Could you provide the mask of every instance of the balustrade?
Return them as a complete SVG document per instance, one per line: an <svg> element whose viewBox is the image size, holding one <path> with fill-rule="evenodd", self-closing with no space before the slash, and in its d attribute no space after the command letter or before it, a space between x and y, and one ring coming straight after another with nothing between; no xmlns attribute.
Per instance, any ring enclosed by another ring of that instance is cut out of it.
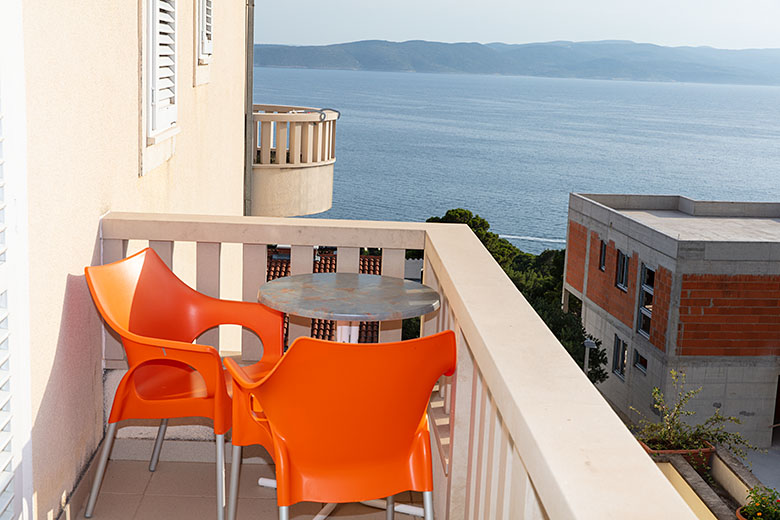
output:
<svg viewBox="0 0 780 520"><path fill-rule="evenodd" d="M216 297L227 282L219 273L239 276L242 299L255 302L258 287L266 280L268 244L290 245L290 274L310 273L313 269L314 246L337 246L337 271L358 272L360 247L381 248L383 274L402 277L406 249L424 250L423 282L439 291L443 303L439 310L421 319L421 333L426 335L449 328L456 332L459 365L454 376L443 378L432 396L430 410L433 449L436 517L440 519L589 519L614 518L686 520L696 518L538 316L466 226L383 222L109 213L101 222L101 247L103 263L124 258L132 241L151 245L176 272L175 253L178 244L195 242L195 288ZM104 346L105 368L124 367L122 347L107 331ZM254 335L245 332L238 340L244 360L259 359L262 348ZM241 248L241 265L222 270L222 251L234 245ZM381 323L380 340L389 341L401 338L400 322ZM310 332L308 319L290 319L290 340ZM220 347L218 333L201 340Z"/></svg>

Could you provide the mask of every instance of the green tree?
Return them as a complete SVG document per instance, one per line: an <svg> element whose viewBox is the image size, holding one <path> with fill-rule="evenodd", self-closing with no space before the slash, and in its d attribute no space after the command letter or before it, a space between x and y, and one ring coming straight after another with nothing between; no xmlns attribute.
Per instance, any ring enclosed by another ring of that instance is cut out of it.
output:
<svg viewBox="0 0 780 520"><path fill-rule="evenodd" d="M574 305L571 312L564 312L561 307L561 298L563 286L563 274L565 255L565 250L546 250L538 255L523 252L508 241L489 230L489 223L483 218L463 208L448 210L443 217L430 217L427 222L461 223L469 226L484 246L506 273L576 362L581 366L584 361L584 339L593 339L598 346L590 353L588 376L593 383L605 381L608 375L605 369L607 362L606 352L601 346L601 341L588 335L582 325L578 307Z"/></svg>

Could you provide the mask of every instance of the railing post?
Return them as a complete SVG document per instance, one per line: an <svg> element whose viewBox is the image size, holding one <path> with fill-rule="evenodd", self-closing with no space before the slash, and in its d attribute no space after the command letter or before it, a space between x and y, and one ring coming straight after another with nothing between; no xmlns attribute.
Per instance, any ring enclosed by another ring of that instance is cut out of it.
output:
<svg viewBox="0 0 780 520"><path fill-rule="evenodd" d="M290 257L290 274L292 275L312 273L313 269L313 245L292 245ZM303 336L309 336L311 333L311 319L293 315L289 315L288 338L288 344L290 344L297 338Z"/></svg>
<svg viewBox="0 0 780 520"><path fill-rule="evenodd" d="M261 134L260 138L261 142L260 164L270 164L272 134L272 123L264 121L260 123L261 130Z"/></svg>
<svg viewBox="0 0 780 520"><path fill-rule="evenodd" d="M267 281L267 245L244 243L243 248L242 299L248 302L257 302L258 288ZM261 343L258 337L250 331L243 329L242 334L242 342L241 346L242 360L249 361L257 361L261 359L262 355Z"/></svg>
<svg viewBox="0 0 780 520"><path fill-rule="evenodd" d="M382 248L382 260L381 267L383 276L391 276L399 278L404 278L405 258L405 249ZM379 342L387 342L400 341L402 337L402 320L396 320L392 321L385 321L380 323Z"/></svg>
<svg viewBox="0 0 780 520"><path fill-rule="evenodd" d="M196 246L196 288L199 292L215 298L220 298L220 263L221 243L198 242ZM220 344L219 337L219 327L204 332L197 340L197 343L209 345L219 349Z"/></svg>
<svg viewBox="0 0 780 520"><path fill-rule="evenodd" d="M320 162L322 159L321 153L322 151L322 147L321 143L322 139L322 123L318 122L312 123L313 129L313 141L312 139L313 153L312 158L313 162Z"/></svg>
<svg viewBox="0 0 780 520"><path fill-rule="evenodd" d="M290 138L290 142L289 146L290 154L289 162L292 164L300 164L301 154L301 123L290 123L290 129L289 134Z"/></svg>
<svg viewBox="0 0 780 520"><path fill-rule="evenodd" d="M308 163L312 162L313 154L313 123L307 122L303 123L301 140L302 154L302 163Z"/></svg>
<svg viewBox="0 0 780 520"><path fill-rule="evenodd" d="M287 140L288 122L276 121L276 155L274 163L277 164L287 164Z"/></svg>

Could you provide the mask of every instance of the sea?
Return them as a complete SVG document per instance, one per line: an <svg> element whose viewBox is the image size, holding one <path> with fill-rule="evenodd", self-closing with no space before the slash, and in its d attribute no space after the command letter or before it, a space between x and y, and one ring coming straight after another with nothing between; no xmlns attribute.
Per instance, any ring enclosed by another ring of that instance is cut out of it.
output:
<svg viewBox="0 0 780 520"><path fill-rule="evenodd" d="M528 253L564 247L569 193L677 194L700 200L780 201L780 87L645 82L498 76L297 69L254 68L254 102L339 109L332 209L314 217L343 219L421 221L454 208L465 208L489 221L492 230Z"/></svg>

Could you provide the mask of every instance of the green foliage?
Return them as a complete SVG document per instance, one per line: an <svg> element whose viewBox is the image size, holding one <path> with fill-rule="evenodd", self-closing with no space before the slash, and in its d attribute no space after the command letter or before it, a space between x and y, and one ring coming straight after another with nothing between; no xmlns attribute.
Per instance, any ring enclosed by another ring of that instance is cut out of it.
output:
<svg viewBox="0 0 780 520"><path fill-rule="evenodd" d="M420 317L413 317L413 318L402 320L402 340L414 339L420 337Z"/></svg>
<svg viewBox="0 0 780 520"><path fill-rule="evenodd" d="M672 369L670 372L676 395L673 403L667 403L665 396L657 387L652 390L653 406L660 414L661 422L650 421L633 407L631 409L642 417L637 437L652 449L659 450L700 449L708 447L707 443L714 445L719 444L728 448L736 455L744 459L747 449L756 449L739 432L726 432L725 427L729 424L740 424L740 420L735 417L722 415L717 408L713 415L700 424L693 426L685 422L683 418L696 413L686 409L687 404L701 391L701 387L690 390L685 390L685 374Z"/></svg>
<svg viewBox="0 0 780 520"><path fill-rule="evenodd" d="M755 486L749 492L746 505L741 508L740 512L742 516L749 520L780 520L780 494L777 490L760 486Z"/></svg>
<svg viewBox="0 0 780 520"><path fill-rule="evenodd" d="M449 209L443 217L430 217L427 222L459 223L468 225L482 243L577 363L582 367L584 360L584 339L593 339L598 345L590 354L588 376L592 382L597 383L606 380L608 375L605 369L607 362L607 355L600 342L587 334L581 323L578 307L567 313L562 310L561 303L565 250L546 250L537 256L522 251L508 241L489 231L489 223L483 218L465 209Z"/></svg>

